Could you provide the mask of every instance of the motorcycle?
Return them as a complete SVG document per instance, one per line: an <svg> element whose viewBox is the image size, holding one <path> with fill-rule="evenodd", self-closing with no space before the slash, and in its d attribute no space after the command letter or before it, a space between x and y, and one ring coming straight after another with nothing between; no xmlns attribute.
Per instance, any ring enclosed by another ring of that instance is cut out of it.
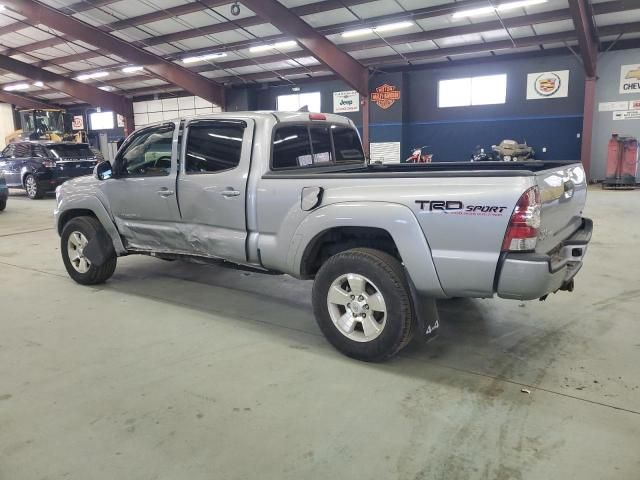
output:
<svg viewBox="0 0 640 480"><path fill-rule="evenodd" d="M492 161L496 161L496 159L493 152L486 152L484 148L478 145L471 155L470 160L471 162Z"/></svg>
<svg viewBox="0 0 640 480"><path fill-rule="evenodd" d="M421 147L417 147L413 150L411 155L406 159L406 163L431 163L433 159L433 154L423 153L429 146L423 146Z"/></svg>
<svg viewBox="0 0 640 480"><path fill-rule="evenodd" d="M535 152L533 148L527 145L526 141L522 144L520 144L514 140L509 140L505 139L498 145L492 145L492 149L499 161L525 161L534 159Z"/></svg>

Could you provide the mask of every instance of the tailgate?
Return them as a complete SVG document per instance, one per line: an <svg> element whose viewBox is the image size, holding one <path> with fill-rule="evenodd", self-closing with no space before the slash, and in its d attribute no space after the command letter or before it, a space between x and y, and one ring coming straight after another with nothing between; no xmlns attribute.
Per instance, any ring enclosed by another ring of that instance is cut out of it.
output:
<svg viewBox="0 0 640 480"><path fill-rule="evenodd" d="M582 213L586 200L587 186L585 173L581 164L574 164L545 170L540 172L536 175L536 180L540 190L540 196L542 204L540 232L536 249L539 253L549 253L578 229L582 224Z"/></svg>

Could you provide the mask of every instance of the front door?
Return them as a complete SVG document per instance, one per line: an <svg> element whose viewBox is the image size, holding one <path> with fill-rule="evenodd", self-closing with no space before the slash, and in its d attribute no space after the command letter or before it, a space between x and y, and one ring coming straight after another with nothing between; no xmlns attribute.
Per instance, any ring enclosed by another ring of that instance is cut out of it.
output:
<svg viewBox="0 0 640 480"><path fill-rule="evenodd" d="M147 251L176 251L181 243L179 229L180 216L176 194L178 129L174 123L170 122L165 124L148 127L137 132L128 139L119 151L113 165L113 177L102 183L117 226L129 249Z"/></svg>
<svg viewBox="0 0 640 480"><path fill-rule="evenodd" d="M254 122L250 120L193 120L186 126L181 169L181 173L178 180L178 187L185 240L197 254L222 258L240 263L247 262L246 251L247 230L246 225L247 182L250 167Z"/></svg>
<svg viewBox="0 0 640 480"><path fill-rule="evenodd" d="M22 187L22 174L23 166L27 164L30 159L30 144L18 143L16 144L9 144L2 153L2 158L0 158L0 171L4 171L5 180L8 187Z"/></svg>

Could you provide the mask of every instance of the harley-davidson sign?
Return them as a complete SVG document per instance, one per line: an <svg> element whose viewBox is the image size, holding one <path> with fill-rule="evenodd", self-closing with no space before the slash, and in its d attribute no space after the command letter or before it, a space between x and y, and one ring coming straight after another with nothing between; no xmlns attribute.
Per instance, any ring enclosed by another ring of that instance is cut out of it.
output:
<svg viewBox="0 0 640 480"><path fill-rule="evenodd" d="M401 94L397 87L385 83L375 89L375 91L371 93L371 101L375 102L379 107L383 109L387 109L391 107L396 101L400 99Z"/></svg>

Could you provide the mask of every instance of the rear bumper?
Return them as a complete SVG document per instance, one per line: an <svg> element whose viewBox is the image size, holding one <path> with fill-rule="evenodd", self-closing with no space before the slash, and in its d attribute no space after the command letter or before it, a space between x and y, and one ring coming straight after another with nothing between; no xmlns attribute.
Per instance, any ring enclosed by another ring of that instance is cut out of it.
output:
<svg viewBox="0 0 640 480"><path fill-rule="evenodd" d="M509 253L503 257L499 271L497 285L497 293L499 297L508 299L529 300L539 298L562 289L571 289L573 279L581 268L584 256L593 231L593 224L592 220L584 218L581 226L576 232L562 243L553 253L548 255L533 253Z"/></svg>
<svg viewBox="0 0 640 480"><path fill-rule="evenodd" d="M74 166L52 169L45 169L34 172L34 175L40 187L45 191L53 191L60 185L69 179L92 174L95 163L90 163L86 166L78 167L72 167Z"/></svg>

